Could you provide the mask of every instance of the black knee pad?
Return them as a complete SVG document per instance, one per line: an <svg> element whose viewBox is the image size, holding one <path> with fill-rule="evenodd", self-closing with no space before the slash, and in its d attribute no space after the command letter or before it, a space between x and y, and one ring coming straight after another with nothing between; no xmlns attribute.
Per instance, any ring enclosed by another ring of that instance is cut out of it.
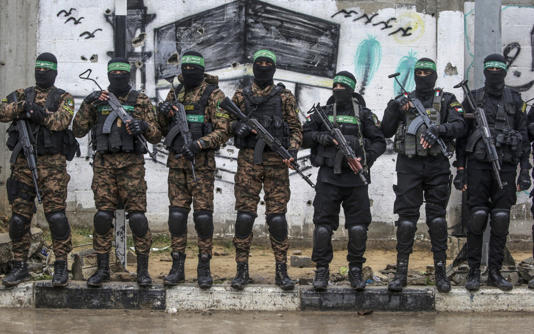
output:
<svg viewBox="0 0 534 334"><path fill-rule="evenodd" d="M60 240L60 241L68 239L70 232L70 227L66 216L64 210L59 212L55 212L47 214L46 218L49 224L51 235L53 240Z"/></svg>
<svg viewBox="0 0 534 334"><path fill-rule="evenodd" d="M134 233L137 237L141 237L145 236L148 231L148 221L144 213L142 212L133 212L128 215L130 230L131 228L133 235Z"/></svg>
<svg viewBox="0 0 534 334"><path fill-rule="evenodd" d="M213 235L214 226L213 225L213 216L211 211L196 211L193 218L194 218L195 227L198 236L202 239L211 238Z"/></svg>
<svg viewBox="0 0 534 334"><path fill-rule="evenodd" d="M415 233L417 228L416 222L415 221L405 220L399 220L397 223L397 240L408 240L413 239Z"/></svg>
<svg viewBox="0 0 534 334"><path fill-rule="evenodd" d="M332 226L323 224L319 224L315 226L313 234L313 240L314 248L321 250L329 247L331 241L332 231Z"/></svg>
<svg viewBox="0 0 534 334"><path fill-rule="evenodd" d="M9 235L12 241L18 241L24 236L26 229L26 225L30 225L30 220L20 215L14 213L11 217L9 223Z"/></svg>
<svg viewBox="0 0 534 334"><path fill-rule="evenodd" d="M288 228L286 219L285 214L275 214L267 216L267 223L269 227L269 232L272 237L277 240L280 241L286 240L288 235Z"/></svg>
<svg viewBox="0 0 534 334"><path fill-rule="evenodd" d="M96 233L100 235L103 235L107 233L113 227L112 223L114 216L113 212L109 211L102 211L98 210L94 217L94 228Z"/></svg>
<svg viewBox="0 0 534 334"><path fill-rule="evenodd" d="M253 226L256 216L255 214L244 212L238 212L237 215L235 226L235 236L240 239L244 239L248 237L252 232Z"/></svg>
<svg viewBox="0 0 534 334"><path fill-rule="evenodd" d="M169 231L173 237L179 237L185 235L187 232L187 221L188 215L190 210L185 208L175 207L169 207L169 217L168 221Z"/></svg>
<svg viewBox="0 0 534 334"><path fill-rule="evenodd" d="M437 217L427 222L427 224L429 228L429 234L431 238L438 238L442 237L447 236L447 222L445 218L443 217Z"/></svg>
<svg viewBox="0 0 534 334"><path fill-rule="evenodd" d="M366 241L367 237L367 227L363 225L353 225L348 228L349 242L363 243Z"/></svg>
<svg viewBox="0 0 534 334"><path fill-rule="evenodd" d="M510 210L502 209L496 209L492 210L492 222L491 227L493 231L496 235L505 236L508 234L509 223L510 217Z"/></svg>
<svg viewBox="0 0 534 334"><path fill-rule="evenodd" d="M482 207L476 207L472 209L471 218L470 222L468 226L469 232L470 232L476 235L481 235L483 232L486 225L488 214L488 208Z"/></svg>

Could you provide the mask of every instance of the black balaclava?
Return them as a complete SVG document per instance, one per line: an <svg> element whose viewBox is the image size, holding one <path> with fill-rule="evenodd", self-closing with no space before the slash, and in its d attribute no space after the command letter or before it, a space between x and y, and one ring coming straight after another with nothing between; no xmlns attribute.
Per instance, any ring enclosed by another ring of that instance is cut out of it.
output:
<svg viewBox="0 0 534 334"><path fill-rule="evenodd" d="M273 80L274 74L276 70L276 55L270 50L263 49L257 51L253 56L253 65L254 81L260 88L264 88L268 86L273 84ZM257 61L266 61L270 64L267 66L261 66L255 63Z"/></svg>
<svg viewBox="0 0 534 334"><path fill-rule="evenodd" d="M188 89L193 88L199 86L202 82L204 78L205 64L203 56L199 52L193 51L188 51L183 54L181 67L184 86ZM193 69L185 69L183 65L188 65L193 67Z"/></svg>
<svg viewBox="0 0 534 334"><path fill-rule="evenodd" d="M335 103L341 105L345 105L349 104L352 98L356 84L356 80L353 74L347 71L341 71L336 74L333 80L333 87L338 83L342 85L345 89L341 90L337 89L333 89L333 94Z"/></svg>
<svg viewBox="0 0 534 334"><path fill-rule="evenodd" d="M507 67L505 58L499 54L491 54L484 59L484 67L485 85L485 89L488 94L498 96L502 95L505 85L505 79L507 72ZM491 71L487 68L498 68L498 71Z"/></svg>
<svg viewBox="0 0 534 334"><path fill-rule="evenodd" d="M109 91L118 96L123 96L127 94L131 89L130 82L130 74L131 66L126 58L120 57L113 57L108 63L108 79L110 83L109 87ZM117 74L112 74L111 71L122 71Z"/></svg>
<svg viewBox="0 0 534 334"><path fill-rule="evenodd" d="M427 58L421 58L416 62L414 70L414 78L416 85L416 94L424 96L433 93L434 87L437 79L436 66L435 62L431 59ZM430 70L432 73L429 75L424 77L415 75L415 70Z"/></svg>
<svg viewBox="0 0 534 334"><path fill-rule="evenodd" d="M49 53L43 53L38 56L36 60L35 71L35 75L36 85L41 88L47 89L54 85L55 79L57 75L57 59L53 54ZM45 68L47 71L38 71L39 68Z"/></svg>

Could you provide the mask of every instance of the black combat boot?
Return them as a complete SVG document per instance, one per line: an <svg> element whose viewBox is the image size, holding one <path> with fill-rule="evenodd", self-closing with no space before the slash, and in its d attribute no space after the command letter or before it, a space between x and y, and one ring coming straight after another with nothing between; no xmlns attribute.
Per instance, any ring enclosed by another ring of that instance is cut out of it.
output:
<svg viewBox="0 0 534 334"><path fill-rule="evenodd" d="M313 286L316 291L325 291L327 288L329 280L329 267L327 266L320 266L316 268L315 273L315 277L313 282Z"/></svg>
<svg viewBox="0 0 534 334"><path fill-rule="evenodd" d="M504 291L509 291L513 289L513 284L504 279L501 274L499 269L495 268L490 268L488 274L488 278L487 282L489 286L494 286Z"/></svg>
<svg viewBox="0 0 534 334"><path fill-rule="evenodd" d="M395 275L392 281L389 282L388 286L388 290L394 292L400 292L407 284L408 261L408 260L407 256L406 258L398 259L397 262L397 266Z"/></svg>
<svg viewBox="0 0 534 334"><path fill-rule="evenodd" d="M238 262L237 265L237 270L236 275L232 281L231 284L232 288L239 290L243 290L244 288L250 281L248 266L248 262Z"/></svg>
<svg viewBox="0 0 534 334"><path fill-rule="evenodd" d="M356 290L357 291L362 291L366 288L366 283L364 279L363 281L362 274L362 265L360 262L359 264L349 265L349 273L348 277L352 288Z"/></svg>
<svg viewBox="0 0 534 334"><path fill-rule="evenodd" d="M5 277L2 282L4 286L8 287L12 287L30 279L30 276L28 270L27 263L23 261L13 261L13 267L9 273Z"/></svg>
<svg viewBox="0 0 534 334"><path fill-rule="evenodd" d="M109 256L109 252L104 254L97 254L97 271L87 280L87 285L91 287L101 287L103 282L109 281L110 279Z"/></svg>
<svg viewBox="0 0 534 334"><path fill-rule="evenodd" d="M68 276L67 261L65 260L56 260L54 264L54 272L52 280L52 285L55 287L62 287L67 286L68 282Z"/></svg>
<svg viewBox="0 0 534 334"><path fill-rule="evenodd" d="M479 290L480 286L480 277L481 273L479 268L471 268L471 266L467 277L465 286L467 290L471 291L475 291Z"/></svg>
<svg viewBox="0 0 534 334"><path fill-rule="evenodd" d="M278 262L276 263L275 284L277 285L283 290L293 290L295 285L295 282L288 276L287 271L287 263Z"/></svg>
<svg viewBox="0 0 534 334"><path fill-rule="evenodd" d="M212 287L213 281L210 270L210 258L209 254L199 254L199 260L197 268L197 278L198 284L201 289L208 289Z"/></svg>
<svg viewBox="0 0 534 334"><path fill-rule="evenodd" d="M451 285L449 279L447 278L446 271L446 262L444 261L437 261L434 263L435 277L435 284L438 291L442 293L446 293L450 292L451 288Z"/></svg>
<svg viewBox="0 0 534 334"><path fill-rule="evenodd" d="M152 281L150 275L149 277L148 268L149 255L147 254L142 254L138 253L137 256L137 282L139 286L144 287L148 287L152 285Z"/></svg>
<svg viewBox="0 0 534 334"><path fill-rule="evenodd" d="M177 252L172 252L171 254L173 262L171 269L168 275L164 279L164 285L172 286L185 281L184 266L186 255L185 253Z"/></svg>

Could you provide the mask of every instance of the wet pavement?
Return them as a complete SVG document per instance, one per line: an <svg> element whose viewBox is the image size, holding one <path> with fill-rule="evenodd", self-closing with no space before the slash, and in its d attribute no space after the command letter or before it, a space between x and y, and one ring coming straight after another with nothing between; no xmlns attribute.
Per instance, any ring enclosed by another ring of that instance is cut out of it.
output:
<svg viewBox="0 0 534 334"><path fill-rule="evenodd" d="M382 333L439 333L456 334L467 333L471 334L482 333L532 333L534 326L534 314L526 313L493 313L489 314L459 313L390 313L375 312L369 315L359 315L354 312L291 312L287 313L255 312L182 312L171 314L155 311L93 310L8 309L0 309L0 333L6 334L17 333L75 333L79 334L92 333L106 334L125 333L252 333L257 334L322 333L363 333L367 334Z"/></svg>

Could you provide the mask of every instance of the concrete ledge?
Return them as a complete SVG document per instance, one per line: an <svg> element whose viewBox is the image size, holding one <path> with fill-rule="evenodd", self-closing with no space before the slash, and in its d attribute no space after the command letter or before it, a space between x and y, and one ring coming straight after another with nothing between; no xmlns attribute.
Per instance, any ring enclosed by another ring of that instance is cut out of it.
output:
<svg viewBox="0 0 534 334"><path fill-rule="evenodd" d="M13 308L34 307L33 288L33 282L28 282L17 285L17 287L11 288L0 287L0 308L5 307Z"/></svg>
<svg viewBox="0 0 534 334"><path fill-rule="evenodd" d="M162 286L155 285L150 288L139 288L136 283L127 283L115 282L105 283L102 288L88 288L85 281L70 281L68 286L64 288L54 288L49 281L35 282L35 308L62 308L85 309L146 309L165 310L165 290Z"/></svg>
<svg viewBox="0 0 534 334"><path fill-rule="evenodd" d="M369 310L392 311L434 311L434 297L435 293L433 288L407 288L399 293L392 293L388 291L386 287L367 287L363 292L357 292L349 287L329 287L327 291L323 292L317 292L310 288L301 290L301 310Z"/></svg>
<svg viewBox="0 0 534 334"><path fill-rule="evenodd" d="M500 290L496 288L486 287L476 292L472 293L461 287L455 287L447 294L436 293L435 304L436 311L455 312L488 312L501 311L524 312L534 312L534 291L524 287L515 287L512 291L506 292Z"/></svg>
<svg viewBox="0 0 534 334"><path fill-rule="evenodd" d="M265 311L294 311L300 309L300 300L298 287L293 291L282 291L278 286L256 285L249 285L242 291L238 291L232 288L228 285L217 285L208 290L201 290L195 285L189 284L186 284L167 289L167 300L166 298L167 311L172 313L183 310L218 310Z"/></svg>

